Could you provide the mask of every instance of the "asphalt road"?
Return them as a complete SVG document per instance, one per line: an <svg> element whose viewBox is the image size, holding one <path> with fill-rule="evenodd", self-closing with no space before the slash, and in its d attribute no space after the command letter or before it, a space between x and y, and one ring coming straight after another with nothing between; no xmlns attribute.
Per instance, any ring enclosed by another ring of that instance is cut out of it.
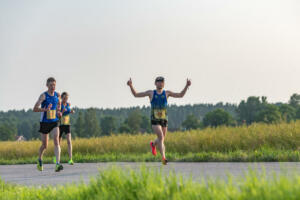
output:
<svg viewBox="0 0 300 200"><path fill-rule="evenodd" d="M300 163L292 162L288 162L280 163L276 162L262 163L191 163L184 162L178 163L170 163L166 166L162 166L161 163L141 163L118 162L114 163L76 163L72 166L65 164L64 166L64 170L60 172L54 172L54 164L48 164L44 165L44 171L42 172L37 171L36 166L32 164L20 165L0 165L0 178L6 182L24 185L32 185L36 186L43 185L59 185L71 183L78 183L82 181L88 183L91 177L95 177L100 172L105 169L115 166L125 169L130 168L136 170L140 168L143 165L155 170L162 170L163 174L167 175L170 171L174 171L177 174L181 174L185 177L191 177L196 181L209 178L216 179L226 179L229 172L234 177L242 177L249 169L254 169L259 172L265 171L268 177L269 176L274 173L285 173L292 176L295 172L300 174Z"/></svg>

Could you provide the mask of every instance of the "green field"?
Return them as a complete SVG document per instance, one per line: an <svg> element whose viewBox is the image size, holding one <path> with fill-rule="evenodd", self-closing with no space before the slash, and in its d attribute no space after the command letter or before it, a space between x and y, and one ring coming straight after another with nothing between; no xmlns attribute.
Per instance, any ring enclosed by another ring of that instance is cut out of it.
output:
<svg viewBox="0 0 300 200"><path fill-rule="evenodd" d="M191 179L184 179L182 176L172 173L168 175L163 175L158 171L154 171L143 167L137 171L133 171L125 169L112 168L102 172L87 185L82 183L75 185L39 187L30 187L8 184L0 180L0 200L27 200L44 199L55 200L57 199L66 200L70 199L75 200L88 200L101 199L105 200L124 199L132 200L137 199L152 199L156 200L169 199L183 199L187 200L191 199L216 200L233 200L237 199L239 200L282 199L300 199L300 176L296 175L288 177L285 175L280 175L267 178L263 173L257 173L254 171L249 171L245 178L232 178L229 174L228 181L220 180L209 180L196 182Z"/></svg>
<svg viewBox="0 0 300 200"><path fill-rule="evenodd" d="M283 123L270 125L264 124L254 124L250 126L209 128L202 130L196 130L181 132L168 133L165 144L168 157L170 161L193 161L197 162L212 161L292 161L300 161L300 156L299 152L300 144L300 121L289 123ZM125 134L98 138L80 139L73 140L73 150L75 162L122 161L159 161L159 156L155 158L150 153L149 141L155 138L155 134L139 134L135 135ZM41 143L40 141L29 141L27 142L0 142L0 164L31 163L35 163L38 154L38 150ZM50 162L53 155L53 143L51 140L45 155L45 162ZM62 160L67 162L67 146L65 140L62 144Z"/></svg>

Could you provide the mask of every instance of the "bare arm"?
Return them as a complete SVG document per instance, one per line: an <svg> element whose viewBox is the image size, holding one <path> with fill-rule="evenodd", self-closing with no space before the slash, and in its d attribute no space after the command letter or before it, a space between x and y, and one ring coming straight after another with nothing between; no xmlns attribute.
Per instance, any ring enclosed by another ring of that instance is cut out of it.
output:
<svg viewBox="0 0 300 200"><path fill-rule="evenodd" d="M58 103L56 109L57 111L61 111L61 98L60 93L57 93L58 97Z"/></svg>
<svg viewBox="0 0 300 200"><path fill-rule="evenodd" d="M187 79L186 85L183 90L179 93L177 93L170 91L166 91L168 98L169 96L171 97L178 98L182 98L186 93L191 84L191 80Z"/></svg>
<svg viewBox="0 0 300 200"><path fill-rule="evenodd" d="M130 77L130 79L127 83L128 87L129 86L134 97L145 97L149 96L147 97L151 98L152 91L150 90L143 92L137 93L132 84L132 81Z"/></svg>
<svg viewBox="0 0 300 200"><path fill-rule="evenodd" d="M58 117L61 118L62 117L61 106L61 98L60 93L57 93L58 97L58 103L56 109Z"/></svg>
<svg viewBox="0 0 300 200"><path fill-rule="evenodd" d="M41 94L38 100L34 106L33 111L34 112L44 112L50 109L51 108L46 108L48 109L44 108L40 108L40 107L42 103L45 99L45 94Z"/></svg>

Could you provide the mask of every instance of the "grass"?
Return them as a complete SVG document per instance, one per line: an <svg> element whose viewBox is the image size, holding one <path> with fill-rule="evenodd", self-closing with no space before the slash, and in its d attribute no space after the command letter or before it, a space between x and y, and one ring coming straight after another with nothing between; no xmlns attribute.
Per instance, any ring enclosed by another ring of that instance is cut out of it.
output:
<svg viewBox="0 0 300 200"><path fill-rule="evenodd" d="M178 200L182 199L189 200L199 199L204 200L265 200L269 199L276 200L281 200L300 199L300 176L296 174L289 177L283 174L271 177L267 177L262 173L257 173L254 171L249 171L244 178L234 179L229 175L227 181L221 180L209 180L200 182L196 182L191 179L182 178L182 176L171 173L165 176L159 171L150 170L144 167L137 171L133 171L124 169L120 169L114 168L105 170L94 179L87 185L83 183L67 185L66 186L30 187L17 185L7 184L0 180L0 200L34 200L38 199L51 200L83 200L101 200L130 200L141 199L146 200L151 199L156 200L171 199Z"/></svg>
<svg viewBox="0 0 300 200"><path fill-rule="evenodd" d="M189 153L185 154L171 153L167 153L167 157L169 161L174 162L300 162L300 151L286 150L260 149L258 150L248 152L244 151L226 152L228 153L216 152L209 152ZM124 154L120 153L114 154L82 154L78 153L73 155L73 160L77 163L109 162L156 162L160 161L160 156L154 157L151 153L139 154ZM0 158L0 165L13 164L35 164L37 160L36 155L31 157L27 157L16 159L6 159ZM47 157L42 158L44 163L52 163L53 157ZM69 160L67 155L63 155L61 159L62 162L65 163Z"/></svg>
<svg viewBox="0 0 300 200"><path fill-rule="evenodd" d="M168 133L165 143L168 158L172 161L299 161L299 155L298 150L300 146L300 121L276 124L269 125L265 124L254 124L250 126L209 128L202 130L196 130L181 132ZM73 145L74 159L78 162L117 161L156 161L149 153L149 141L157 137L153 134L143 134L133 135L126 134L122 135L115 135L98 138L80 139L73 140ZM0 164L21 163L30 163L35 162L40 144L40 141L30 141L26 142L0 142ZM53 142L50 140L48 149L45 154L45 159L50 161L53 154ZM65 156L68 149L65 140L62 145L62 151ZM64 156L62 160L68 160Z"/></svg>

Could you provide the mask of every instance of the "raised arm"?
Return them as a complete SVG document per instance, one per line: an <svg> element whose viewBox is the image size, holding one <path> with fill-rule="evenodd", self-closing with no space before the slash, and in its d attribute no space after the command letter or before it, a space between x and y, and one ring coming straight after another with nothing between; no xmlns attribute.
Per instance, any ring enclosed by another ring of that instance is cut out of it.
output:
<svg viewBox="0 0 300 200"><path fill-rule="evenodd" d="M150 90L143 92L139 92L141 93L136 92L132 84L132 82L131 77L130 79L127 83L128 87L129 86L134 97L147 97L147 95L150 99L152 91Z"/></svg>
<svg viewBox="0 0 300 200"><path fill-rule="evenodd" d="M166 92L167 97L171 96L170 97L178 98L182 98L186 93L191 84L191 80L189 79L187 79L186 85L183 90L179 93L177 93L170 91L166 91Z"/></svg>
<svg viewBox="0 0 300 200"><path fill-rule="evenodd" d="M50 109L50 107L46 108L48 109L44 108L40 108L40 107L42 103L45 99L45 94L43 94L45 93L41 94L38 100L35 104L33 110L33 112L44 112Z"/></svg>

